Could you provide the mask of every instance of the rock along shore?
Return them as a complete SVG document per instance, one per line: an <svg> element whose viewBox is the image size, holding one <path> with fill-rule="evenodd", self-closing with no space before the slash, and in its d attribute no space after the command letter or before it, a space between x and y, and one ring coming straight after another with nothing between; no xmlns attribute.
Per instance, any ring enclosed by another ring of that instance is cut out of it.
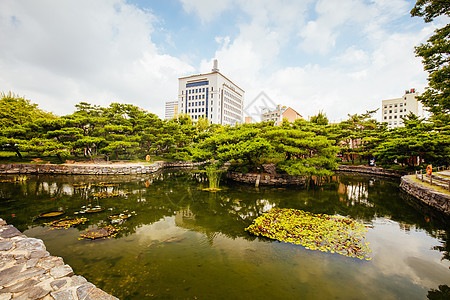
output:
<svg viewBox="0 0 450 300"><path fill-rule="evenodd" d="M71 175L115 175L138 174L146 174L153 173L161 169L167 168L194 167L203 163L195 163L186 161L166 162L160 161L152 164L127 163L125 164L63 164L59 165L55 164L0 164L0 174L48 174Z"/></svg>
<svg viewBox="0 0 450 300"><path fill-rule="evenodd" d="M401 182L400 187L402 190L418 199L427 205L445 213L448 216L450 216L450 196L446 194L436 191L435 189L429 188L419 183L413 181L414 175L409 175L401 177Z"/></svg>
<svg viewBox="0 0 450 300"><path fill-rule="evenodd" d="M0 219L0 300L18 299L71 300L98 300L102 299L109 300L113 300L117 298L108 294L87 281L84 277L75 275L71 267L63 262L62 258L50 255L45 246L42 240L28 237L24 235L12 225L8 225L4 220Z"/></svg>

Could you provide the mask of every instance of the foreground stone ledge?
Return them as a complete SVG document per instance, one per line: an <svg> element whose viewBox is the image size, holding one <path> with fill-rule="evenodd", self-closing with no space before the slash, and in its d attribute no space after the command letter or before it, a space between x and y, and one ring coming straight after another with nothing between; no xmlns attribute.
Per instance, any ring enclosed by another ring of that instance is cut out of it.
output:
<svg viewBox="0 0 450 300"><path fill-rule="evenodd" d="M108 300L119 299L108 294L87 281L84 277L74 275L72 268L64 263L61 257L50 256L42 240L27 237L11 225L7 225L5 221L0 218L0 300L19 299L24 299L65 300L69 299L78 300L85 300L89 299L96 300L104 299Z"/></svg>
<svg viewBox="0 0 450 300"><path fill-rule="evenodd" d="M450 196L446 194L436 191L435 189L429 188L421 184L414 181L413 179L416 175L408 175L401 178L400 188L409 194L413 196L421 201L427 205L432 207L440 211L445 213L446 215L450 215Z"/></svg>

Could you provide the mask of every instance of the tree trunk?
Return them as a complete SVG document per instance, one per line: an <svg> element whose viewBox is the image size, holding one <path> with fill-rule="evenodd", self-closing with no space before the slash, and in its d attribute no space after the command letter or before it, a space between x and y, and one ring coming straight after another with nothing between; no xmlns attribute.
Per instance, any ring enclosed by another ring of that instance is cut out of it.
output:
<svg viewBox="0 0 450 300"><path fill-rule="evenodd" d="M56 155L58 159L62 164L63 162L63 160L60 154L58 152Z"/></svg>
<svg viewBox="0 0 450 300"><path fill-rule="evenodd" d="M19 150L17 149L19 148L14 147L13 149L20 159L22 159L23 158Z"/></svg>

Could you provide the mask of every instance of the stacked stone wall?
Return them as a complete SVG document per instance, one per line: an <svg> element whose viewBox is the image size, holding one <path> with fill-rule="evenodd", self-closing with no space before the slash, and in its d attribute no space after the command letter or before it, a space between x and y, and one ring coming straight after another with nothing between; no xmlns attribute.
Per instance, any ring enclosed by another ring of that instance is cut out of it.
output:
<svg viewBox="0 0 450 300"><path fill-rule="evenodd" d="M88 175L113 175L136 174L146 174L153 173L164 168L173 168L194 167L199 165L202 163L196 163L181 161L175 162L157 162L149 165L141 164L117 165L112 164L110 165L95 165L97 164L81 165L73 164L69 165L63 164L64 165L50 164L0 164L0 174L43 174Z"/></svg>
<svg viewBox="0 0 450 300"><path fill-rule="evenodd" d="M339 165L338 167L338 171L351 172L363 173L370 174L385 176L396 177L401 177L408 174L408 172L404 171L393 170L385 169L378 167L361 166Z"/></svg>
<svg viewBox="0 0 450 300"><path fill-rule="evenodd" d="M240 182L252 184L256 184L263 185L294 185L301 186L306 185L307 181L306 177L302 177L290 175L282 174L263 174L249 173L227 172L227 178L235 181Z"/></svg>
<svg viewBox="0 0 450 300"><path fill-rule="evenodd" d="M107 300L119 299L108 294L87 281L84 277L75 275L71 267L64 263L63 259L59 257L51 256L47 250L42 240L28 237L24 235L12 225L8 225L4 220L0 219L0 300L19 299L70 300L87 299L98 300L102 299Z"/></svg>
<svg viewBox="0 0 450 300"><path fill-rule="evenodd" d="M450 215L450 195L445 194L429 188L414 181L414 175L407 176L402 176L401 181L400 188L409 194L413 196L421 201L426 204L445 213L445 214Z"/></svg>

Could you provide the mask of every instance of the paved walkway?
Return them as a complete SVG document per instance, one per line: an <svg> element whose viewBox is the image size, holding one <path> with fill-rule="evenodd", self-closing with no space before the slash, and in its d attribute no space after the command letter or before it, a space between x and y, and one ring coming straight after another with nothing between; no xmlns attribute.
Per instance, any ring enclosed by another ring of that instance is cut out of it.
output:
<svg viewBox="0 0 450 300"><path fill-rule="evenodd" d="M84 277L74 275L72 268L68 265L64 263L61 257L50 256L42 240L27 237L11 225L7 225L5 221L0 218L0 300L18 299L16 300L28 299L59 300L98 300L102 299L109 300L119 299L106 293L87 281Z"/></svg>

